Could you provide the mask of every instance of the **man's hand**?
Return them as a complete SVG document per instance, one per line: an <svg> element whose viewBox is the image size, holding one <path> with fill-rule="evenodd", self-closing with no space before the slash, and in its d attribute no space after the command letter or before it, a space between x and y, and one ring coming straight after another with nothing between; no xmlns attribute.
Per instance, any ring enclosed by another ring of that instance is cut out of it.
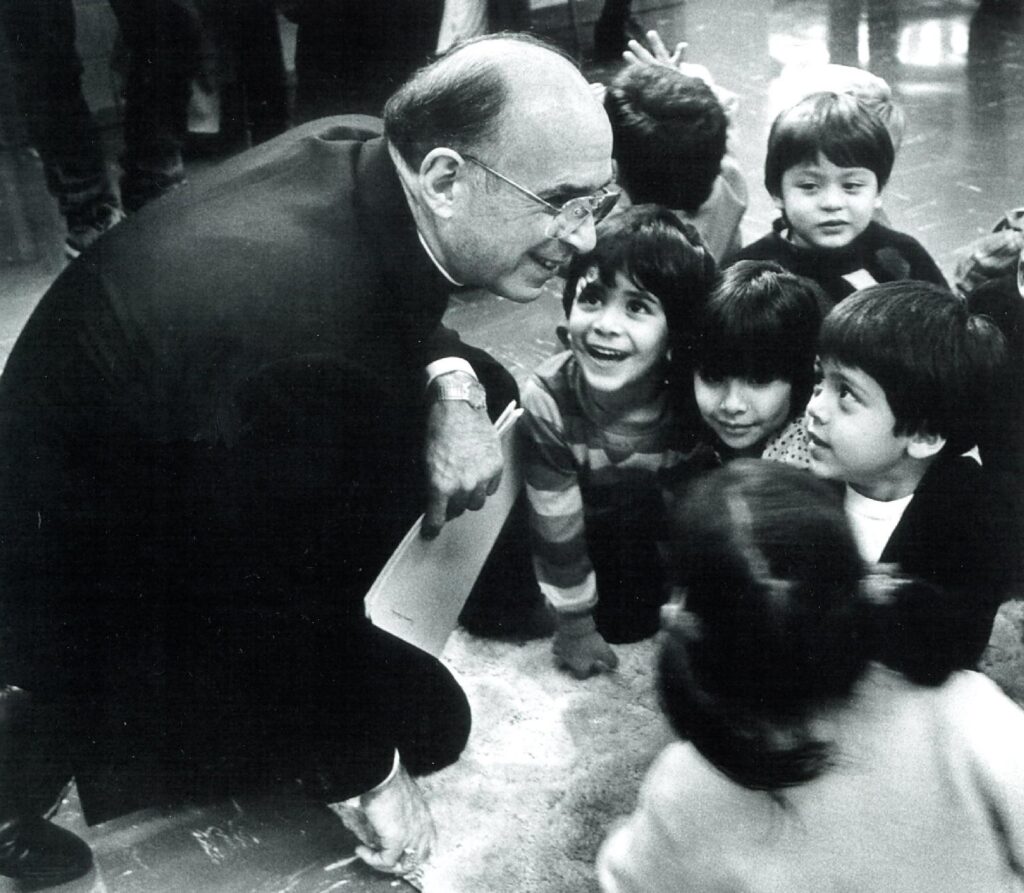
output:
<svg viewBox="0 0 1024 893"><path fill-rule="evenodd" d="M488 417L486 409L474 409L469 403L459 400L437 400L429 409L426 437L426 468L428 491L428 501L422 526L422 535L429 539L436 537L446 521L458 516L467 509L476 510L482 507L487 497L495 492L500 484L503 461L500 439Z"/></svg>
<svg viewBox="0 0 1024 893"><path fill-rule="evenodd" d="M582 616L560 617L553 641L553 653L560 664L566 668L578 679L583 679L600 672L610 672L618 666L618 657L598 631L591 615L587 614Z"/></svg>
<svg viewBox="0 0 1024 893"><path fill-rule="evenodd" d="M373 832L374 842L357 847L355 852L367 864L380 871L403 875L416 873L428 859L436 842L436 830L427 804L421 791L401 764L394 778L382 787L361 796L360 803Z"/></svg>

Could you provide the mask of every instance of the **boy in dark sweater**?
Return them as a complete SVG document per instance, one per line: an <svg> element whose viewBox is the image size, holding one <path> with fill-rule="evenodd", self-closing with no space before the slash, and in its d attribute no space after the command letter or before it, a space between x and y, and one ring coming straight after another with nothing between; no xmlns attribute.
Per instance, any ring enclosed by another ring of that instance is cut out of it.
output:
<svg viewBox="0 0 1024 893"><path fill-rule="evenodd" d="M1012 580L1011 561L1019 545L1012 543L1013 520L998 508L1003 503L982 466L963 453L975 446L1005 372L1005 341L990 319L970 313L962 300L945 290L923 282L897 282L870 287L845 300L827 315L820 334L818 380L807 408L810 466L815 475L846 482L846 511L865 562L897 565L900 572L926 580L938 588L934 610L957 632L942 639L957 642L958 666L973 667L986 646L996 611Z"/></svg>
<svg viewBox="0 0 1024 893"><path fill-rule="evenodd" d="M769 136L765 168L765 185L781 214L769 234L740 250L735 259L772 260L796 274L816 280L836 303L858 289L879 283L917 278L946 287L944 276L926 250L912 237L889 228L872 219L881 202L881 193L891 173L894 157L893 143L883 122L854 96L817 92L777 116Z"/></svg>

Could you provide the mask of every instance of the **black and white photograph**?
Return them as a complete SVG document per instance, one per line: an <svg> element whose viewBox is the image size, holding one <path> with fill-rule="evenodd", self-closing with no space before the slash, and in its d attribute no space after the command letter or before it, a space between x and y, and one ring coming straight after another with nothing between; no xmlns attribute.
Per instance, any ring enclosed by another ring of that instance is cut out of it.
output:
<svg viewBox="0 0 1024 893"><path fill-rule="evenodd" d="M1024 0L0 0L0 893L679 893L1024 893Z"/></svg>

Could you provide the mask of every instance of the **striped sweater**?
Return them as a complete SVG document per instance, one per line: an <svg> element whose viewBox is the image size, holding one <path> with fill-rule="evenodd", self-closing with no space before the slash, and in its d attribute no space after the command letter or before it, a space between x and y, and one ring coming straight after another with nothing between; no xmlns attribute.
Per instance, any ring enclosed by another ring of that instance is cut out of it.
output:
<svg viewBox="0 0 1024 893"><path fill-rule="evenodd" d="M598 597L597 583L585 540L586 519L601 515L627 518L651 503L652 493L658 505L670 505L685 475L685 460L695 437L666 405L656 419L646 424L623 423L599 409L590 398L573 354L567 350L544 361L523 388L521 401L526 411L520 427L525 444L525 480L530 509L534 564L540 588L551 605L559 612L572 613L593 609Z"/></svg>

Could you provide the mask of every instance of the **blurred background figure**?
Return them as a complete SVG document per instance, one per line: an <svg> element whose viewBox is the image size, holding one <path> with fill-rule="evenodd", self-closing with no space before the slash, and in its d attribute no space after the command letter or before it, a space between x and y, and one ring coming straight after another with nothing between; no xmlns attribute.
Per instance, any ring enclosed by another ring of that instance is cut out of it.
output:
<svg viewBox="0 0 1024 893"><path fill-rule="evenodd" d="M627 47L627 43L630 38L641 39L644 29L631 14L632 0L604 0L599 17L595 25L594 36L594 62L605 63L618 61Z"/></svg>
<svg viewBox="0 0 1024 893"><path fill-rule="evenodd" d="M198 59L200 28L197 12L190 0L110 0L129 54L124 101L124 151L120 158L122 173L119 192L111 181L98 134L82 92L82 64L76 49L76 24L72 0L6 0L0 6L0 21L6 34L14 67L17 93L30 141L42 159L48 188L55 197L67 226L65 255L75 257L131 211L185 181L181 153L187 122L188 103Z"/></svg>
<svg viewBox="0 0 1024 893"><path fill-rule="evenodd" d="M436 49L445 0L382 0L372 3L361 0L291 0L281 6L286 15L297 24L295 63L296 88L295 117L297 123L339 113L380 114L384 101L409 74L429 59Z"/></svg>

